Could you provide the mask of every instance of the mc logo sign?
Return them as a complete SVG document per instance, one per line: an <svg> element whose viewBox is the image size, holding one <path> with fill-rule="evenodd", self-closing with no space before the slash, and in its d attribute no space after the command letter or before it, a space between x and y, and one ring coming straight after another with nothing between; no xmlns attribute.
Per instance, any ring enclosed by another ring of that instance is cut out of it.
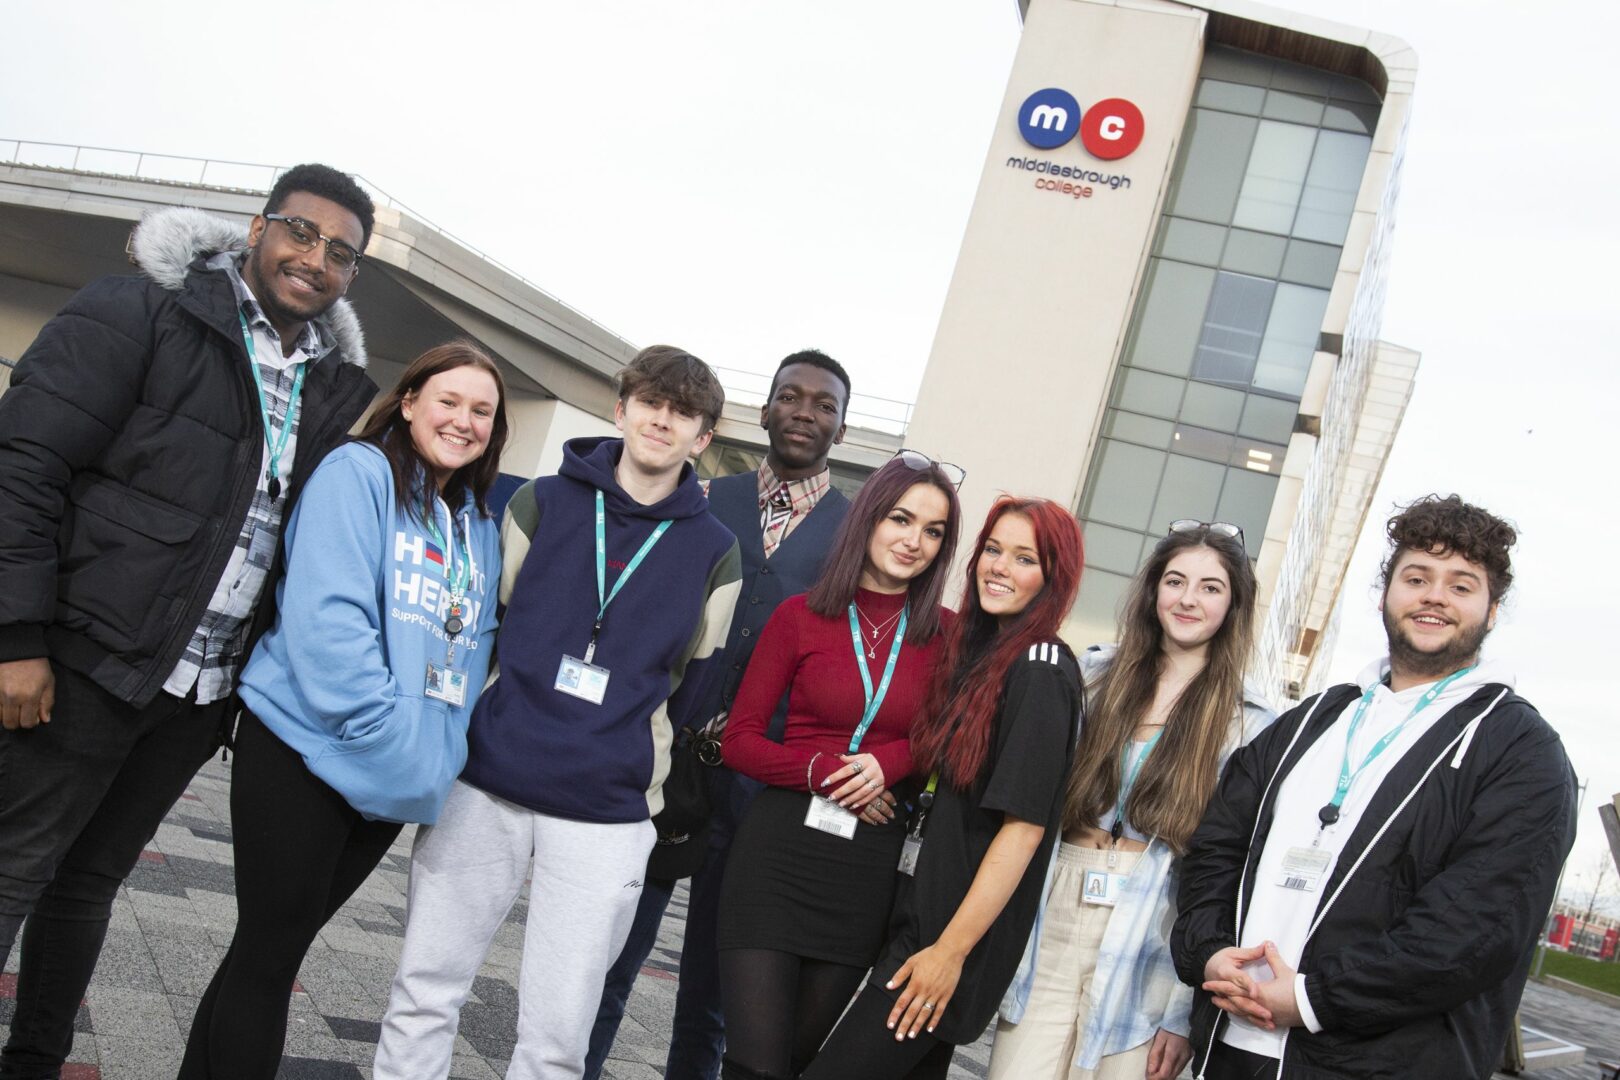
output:
<svg viewBox="0 0 1620 1080"><path fill-rule="evenodd" d="M1105 99L1083 111L1072 93L1053 87L1037 91L1026 98L1018 113L1019 130L1026 142L1039 149L1052 150L1065 145L1078 134L1085 150L1099 160L1116 160L1127 156L1138 148L1145 134L1145 122L1141 111L1130 101L1120 98Z"/></svg>

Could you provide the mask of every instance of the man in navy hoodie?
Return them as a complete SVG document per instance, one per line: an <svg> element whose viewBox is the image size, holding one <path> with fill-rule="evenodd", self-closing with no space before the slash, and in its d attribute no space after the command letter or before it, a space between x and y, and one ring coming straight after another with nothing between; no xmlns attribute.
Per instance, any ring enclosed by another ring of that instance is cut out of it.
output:
<svg viewBox="0 0 1620 1080"><path fill-rule="evenodd" d="M688 459L707 445L723 405L723 391L709 367L681 349L656 346L643 350L621 374L616 422L624 438L583 438L568 442L560 472L519 488L506 508L501 599L508 607L497 639L499 675L483 694L470 721L468 763L435 825L419 832L413 853L405 940L375 1061L377 1080L447 1076L460 1012L491 941L532 870L516 1046L507 1080L580 1074L604 974L622 947L637 908L675 728L702 696L728 631L740 586L738 543L713 515Z"/></svg>
<svg viewBox="0 0 1620 1080"><path fill-rule="evenodd" d="M713 736L723 725L763 626L782 599L807 591L816 578L850 503L832 484L827 455L842 440L850 391L850 378L839 363L816 349L787 355L779 365L759 421L768 435L768 453L758 470L713 480L708 488L711 511L738 537L742 561L742 585L719 672L693 718ZM660 829L633 927L621 955L608 973L587 1059L585 1080L598 1080L620 1023L631 988L655 943L659 926L679 878L692 876L666 1080L711 1080L718 1075L724 1046L724 1024L719 985L717 932L720 885L735 828L758 786L718 764L709 771L713 821L705 823L679 822L666 813L653 821ZM773 723L772 734L779 737L786 714L782 709Z"/></svg>

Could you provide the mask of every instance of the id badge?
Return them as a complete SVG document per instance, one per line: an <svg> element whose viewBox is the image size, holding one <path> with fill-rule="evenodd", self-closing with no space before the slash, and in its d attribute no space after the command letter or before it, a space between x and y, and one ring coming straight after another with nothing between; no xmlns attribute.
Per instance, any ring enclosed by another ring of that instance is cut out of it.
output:
<svg viewBox="0 0 1620 1080"><path fill-rule="evenodd" d="M273 530L255 527L252 531L247 558L249 564L261 569L268 571L273 563L278 535Z"/></svg>
<svg viewBox="0 0 1620 1080"><path fill-rule="evenodd" d="M562 659L554 687L558 691L598 705L602 704L608 685L610 674L608 670L565 655Z"/></svg>
<svg viewBox="0 0 1620 1080"><path fill-rule="evenodd" d="M462 707L466 702L467 676L465 672L451 667L436 664L429 662L427 666L426 680L424 693L428 697L447 702L454 707Z"/></svg>
<svg viewBox="0 0 1620 1080"><path fill-rule="evenodd" d="M1112 907L1116 905L1127 875L1110 873L1102 870L1085 870L1083 877L1082 902L1098 906Z"/></svg>
<svg viewBox="0 0 1620 1080"><path fill-rule="evenodd" d="M858 819L856 814L825 797L817 795L813 796L805 817L805 824L809 827L846 839L852 839L855 834Z"/></svg>
<svg viewBox="0 0 1620 1080"><path fill-rule="evenodd" d="M1281 873L1276 884L1285 889L1307 893L1315 892L1326 875L1332 860L1329 852L1315 847L1290 847L1284 855Z"/></svg>
<svg viewBox="0 0 1620 1080"><path fill-rule="evenodd" d="M923 842L920 836L913 834L907 836L904 840L898 866L898 871L908 876L914 876Z"/></svg>

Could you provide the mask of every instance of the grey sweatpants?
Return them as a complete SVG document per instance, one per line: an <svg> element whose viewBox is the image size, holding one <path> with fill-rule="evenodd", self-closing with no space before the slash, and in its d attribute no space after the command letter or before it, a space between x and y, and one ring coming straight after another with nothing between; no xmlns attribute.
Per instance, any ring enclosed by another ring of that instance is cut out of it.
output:
<svg viewBox="0 0 1620 1080"><path fill-rule="evenodd" d="M419 831L413 848L404 944L375 1058L374 1080L440 1080L448 1076L460 1012L493 938L533 869L520 977L517 1043L506 1080L548 1080L580 1077L605 975L625 943L641 893L641 880L656 835L652 823L592 824L551 817L512 804L458 781L454 784L437 824Z"/></svg>

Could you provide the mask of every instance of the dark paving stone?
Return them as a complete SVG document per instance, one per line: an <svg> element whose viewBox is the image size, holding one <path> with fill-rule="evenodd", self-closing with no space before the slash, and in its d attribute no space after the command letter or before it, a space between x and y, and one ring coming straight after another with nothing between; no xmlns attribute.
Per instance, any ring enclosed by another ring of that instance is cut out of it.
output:
<svg viewBox="0 0 1620 1080"><path fill-rule="evenodd" d="M361 928L370 932L383 934L391 937L404 938L404 927L397 923L358 918L354 921Z"/></svg>
<svg viewBox="0 0 1620 1080"><path fill-rule="evenodd" d="M380 1022L332 1016L323 1016L335 1037L342 1039L376 1044L380 1038Z"/></svg>
<svg viewBox="0 0 1620 1080"><path fill-rule="evenodd" d="M357 1066L351 1063L289 1057L284 1059L277 1073L277 1080L363 1080L363 1075Z"/></svg>

